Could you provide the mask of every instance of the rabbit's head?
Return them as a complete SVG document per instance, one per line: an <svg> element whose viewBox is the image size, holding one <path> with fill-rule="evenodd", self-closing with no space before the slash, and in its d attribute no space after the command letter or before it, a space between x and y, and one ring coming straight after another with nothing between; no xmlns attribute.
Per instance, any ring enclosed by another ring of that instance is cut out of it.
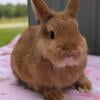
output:
<svg viewBox="0 0 100 100"><path fill-rule="evenodd" d="M76 17L78 8L79 0L69 0L67 6L64 11L60 12L58 12L50 10L44 0L32 0L32 3L33 9L37 18L40 22L40 27L37 34L37 47L42 56L47 59L51 61L52 64L59 67L64 67L67 63L69 66L77 64L77 60L80 60L80 56L81 58L82 54L86 54L86 44L85 40L81 35L78 26L77 18Z"/></svg>

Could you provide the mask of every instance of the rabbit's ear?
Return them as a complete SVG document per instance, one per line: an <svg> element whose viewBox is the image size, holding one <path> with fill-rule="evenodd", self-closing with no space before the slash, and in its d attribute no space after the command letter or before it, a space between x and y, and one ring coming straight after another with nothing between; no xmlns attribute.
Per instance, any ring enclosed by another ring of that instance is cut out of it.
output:
<svg viewBox="0 0 100 100"><path fill-rule="evenodd" d="M47 5L44 1L45 0L31 0L33 10L37 18L40 22L46 22L50 17L51 19L52 15Z"/></svg>
<svg viewBox="0 0 100 100"><path fill-rule="evenodd" d="M76 17L79 5L79 0L68 0L68 4L66 8L65 9L64 13L67 14L68 14L73 17Z"/></svg>

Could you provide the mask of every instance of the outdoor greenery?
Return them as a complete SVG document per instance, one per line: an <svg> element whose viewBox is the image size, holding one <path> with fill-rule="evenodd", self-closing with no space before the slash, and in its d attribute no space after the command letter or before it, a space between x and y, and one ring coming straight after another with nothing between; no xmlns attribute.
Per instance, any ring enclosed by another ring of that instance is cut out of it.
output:
<svg viewBox="0 0 100 100"><path fill-rule="evenodd" d="M0 21L0 47L5 45L9 43L15 36L22 33L28 25L27 17L20 17L16 18L1 18Z"/></svg>
<svg viewBox="0 0 100 100"><path fill-rule="evenodd" d="M24 31L28 24L27 15L27 5L21 4L14 5L10 4L2 5L0 3L0 47L5 45L9 43L17 34L20 34Z"/></svg>
<svg viewBox="0 0 100 100"><path fill-rule="evenodd" d="M16 5L8 4L6 5L0 5L0 15L1 19L3 17L15 17L26 16L27 14L27 5L18 4Z"/></svg>
<svg viewBox="0 0 100 100"><path fill-rule="evenodd" d="M3 28L5 29L0 29L0 46L2 46L8 44L15 36L24 31L25 28L5 28L7 29Z"/></svg>
<svg viewBox="0 0 100 100"><path fill-rule="evenodd" d="M5 45L9 43L15 36L22 33L28 25L27 12L27 5L20 4L14 5L10 4L2 5L0 3L0 47Z"/></svg>

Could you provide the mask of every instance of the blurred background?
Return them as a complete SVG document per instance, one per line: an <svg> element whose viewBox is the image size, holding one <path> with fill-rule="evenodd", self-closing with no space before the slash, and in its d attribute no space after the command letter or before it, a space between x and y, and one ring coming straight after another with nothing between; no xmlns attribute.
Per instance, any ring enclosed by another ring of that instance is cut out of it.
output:
<svg viewBox="0 0 100 100"><path fill-rule="evenodd" d="M28 21L27 12L28 11L27 8L27 0L0 0L0 47L5 45L6 44L7 44L18 34L22 33L28 25Z"/></svg>

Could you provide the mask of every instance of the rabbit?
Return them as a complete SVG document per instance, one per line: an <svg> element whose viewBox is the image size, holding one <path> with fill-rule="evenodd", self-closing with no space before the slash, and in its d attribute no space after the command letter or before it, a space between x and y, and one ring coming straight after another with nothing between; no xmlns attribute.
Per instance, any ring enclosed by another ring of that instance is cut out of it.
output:
<svg viewBox="0 0 100 100"><path fill-rule="evenodd" d="M70 86L74 86L78 91L83 92L88 92L92 89L91 83L84 73L84 69L86 68L87 60L87 54L88 48L86 40L81 34L79 28L77 19L77 15L79 3L79 0L68 0L67 7L66 5L65 10L61 11L54 11L49 8L44 0L31 0L32 8L36 16L37 20L39 20L40 24L36 25L30 26L24 31L13 50L11 57L11 62L12 70L17 80L18 80L26 84L28 87L33 89L33 90L38 92L44 96L46 100L64 100L64 90Z"/></svg>

